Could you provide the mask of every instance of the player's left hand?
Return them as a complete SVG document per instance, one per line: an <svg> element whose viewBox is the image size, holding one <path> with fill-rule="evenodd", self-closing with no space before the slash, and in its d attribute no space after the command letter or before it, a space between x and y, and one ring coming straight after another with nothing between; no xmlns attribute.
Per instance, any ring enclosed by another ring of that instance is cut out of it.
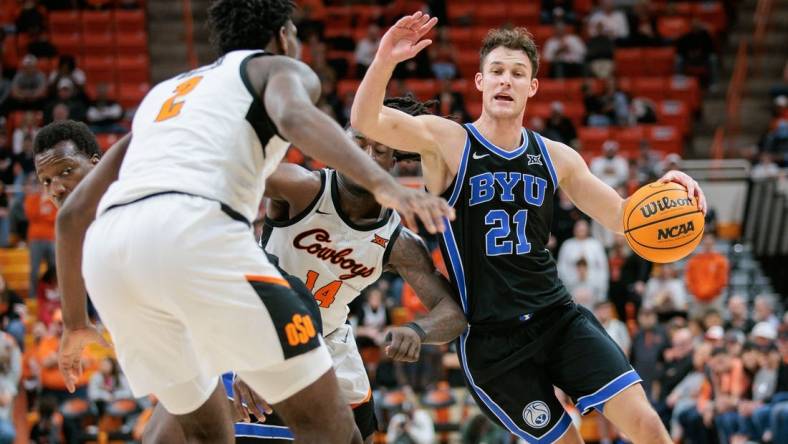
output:
<svg viewBox="0 0 788 444"><path fill-rule="evenodd" d="M233 381L233 402L236 412L235 419L238 421L247 422L251 422L250 413L254 415L258 420L258 422L265 422L266 415L272 414L273 410L269 404L244 382L241 378L236 375Z"/></svg>
<svg viewBox="0 0 788 444"><path fill-rule="evenodd" d="M75 329L65 328L61 337L60 348L58 354L58 365L61 373L65 381L66 387L70 393L74 393L78 379L82 376L83 368L82 352L86 346L92 343L97 343L108 348L112 348L94 325L87 325L87 326Z"/></svg>
<svg viewBox="0 0 788 444"><path fill-rule="evenodd" d="M695 200L699 210L705 215L707 211L707 202L704 194L698 183L687 174L676 170L672 170L663 175L659 180L659 182L664 183L672 182L677 183L685 187L687 190L689 197Z"/></svg>
<svg viewBox="0 0 788 444"><path fill-rule="evenodd" d="M413 362L418 361L421 347L421 340L418 334L413 329L406 327L391 327L385 337L385 352L388 357L396 361Z"/></svg>

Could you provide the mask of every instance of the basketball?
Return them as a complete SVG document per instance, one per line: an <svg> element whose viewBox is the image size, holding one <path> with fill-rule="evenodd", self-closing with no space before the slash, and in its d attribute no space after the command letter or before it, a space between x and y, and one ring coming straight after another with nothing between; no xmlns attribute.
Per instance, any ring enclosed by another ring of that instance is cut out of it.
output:
<svg viewBox="0 0 788 444"><path fill-rule="evenodd" d="M677 183L659 183L655 182L643 186L630 197L625 207L623 225L628 244L641 257L655 263L667 263L679 260L690 254L701 241L704 230L704 216L694 199L690 199L685 188Z"/></svg>

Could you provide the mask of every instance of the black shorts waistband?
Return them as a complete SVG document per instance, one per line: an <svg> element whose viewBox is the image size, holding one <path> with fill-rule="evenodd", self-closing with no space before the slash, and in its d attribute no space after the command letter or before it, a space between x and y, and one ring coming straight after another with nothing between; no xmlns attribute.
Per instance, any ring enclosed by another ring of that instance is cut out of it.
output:
<svg viewBox="0 0 788 444"><path fill-rule="evenodd" d="M240 213L235 210L228 205L220 201L195 194L178 191L163 191L161 192L153 193L133 200L128 202L111 205L104 211L106 212L116 208L126 206L155 197L166 195L182 195L199 198L219 203L221 211L227 215L232 219L243 223L250 227L251 227L251 223Z"/></svg>
<svg viewBox="0 0 788 444"><path fill-rule="evenodd" d="M571 300L566 302L548 307L531 314L523 315L517 318L502 321L481 323L470 323L471 328L475 331L489 333L497 333L508 334L513 329L519 328L536 322L540 322L557 312L568 309L573 307L575 303Z"/></svg>

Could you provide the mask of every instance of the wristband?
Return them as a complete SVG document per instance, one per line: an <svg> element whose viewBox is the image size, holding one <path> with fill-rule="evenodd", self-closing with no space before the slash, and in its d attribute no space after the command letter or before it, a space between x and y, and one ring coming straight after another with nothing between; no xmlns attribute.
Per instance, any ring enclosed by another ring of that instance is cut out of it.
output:
<svg viewBox="0 0 788 444"><path fill-rule="evenodd" d="M416 323L414 322L409 322L403 325L403 326L409 328L413 330L417 333L420 338L421 342L422 341L426 338L427 334L423 329L423 328Z"/></svg>

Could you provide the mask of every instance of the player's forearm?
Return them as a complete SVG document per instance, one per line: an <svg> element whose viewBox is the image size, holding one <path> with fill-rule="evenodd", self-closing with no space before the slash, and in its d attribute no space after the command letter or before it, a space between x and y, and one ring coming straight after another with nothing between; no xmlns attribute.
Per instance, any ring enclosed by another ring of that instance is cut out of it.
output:
<svg viewBox="0 0 788 444"><path fill-rule="evenodd" d="M382 60L376 57L366 73L356 93L351 110L351 126L365 135L370 135L374 130L380 120L386 93L386 88L396 65Z"/></svg>
<svg viewBox="0 0 788 444"><path fill-rule="evenodd" d="M437 305L431 309L427 315L415 321L424 331L426 335L422 343L431 344L442 344L447 343L455 339L465 330L467 323L465 316L454 301L448 295L439 301Z"/></svg>
<svg viewBox="0 0 788 444"><path fill-rule="evenodd" d="M290 110L284 115L279 123L279 129L284 137L307 154L336 169L370 192L396 186L396 181L361 150L348 138L338 124L321 111L310 105ZM308 121L310 125L304 125L304 121Z"/></svg>

